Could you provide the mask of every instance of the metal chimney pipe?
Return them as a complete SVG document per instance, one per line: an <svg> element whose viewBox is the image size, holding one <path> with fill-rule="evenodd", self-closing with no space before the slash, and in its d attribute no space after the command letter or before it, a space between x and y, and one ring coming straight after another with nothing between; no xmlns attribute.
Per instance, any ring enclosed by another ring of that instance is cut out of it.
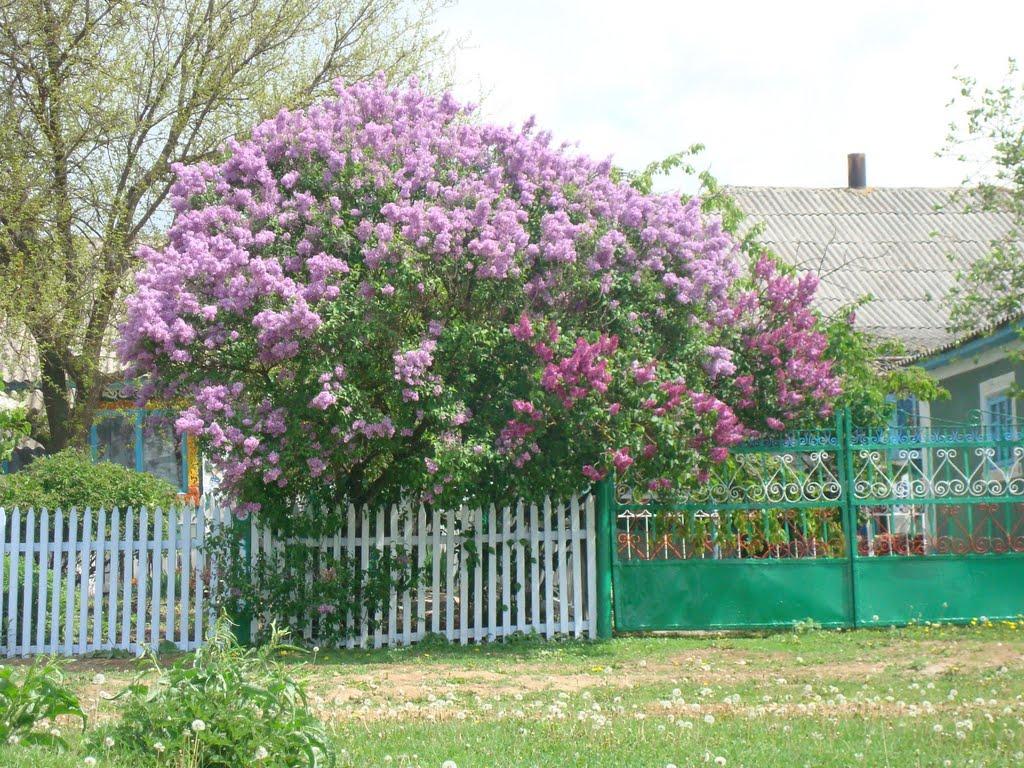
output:
<svg viewBox="0 0 1024 768"><path fill-rule="evenodd" d="M848 156L848 188L853 189L864 189L866 186L866 161L864 153L850 153Z"/></svg>

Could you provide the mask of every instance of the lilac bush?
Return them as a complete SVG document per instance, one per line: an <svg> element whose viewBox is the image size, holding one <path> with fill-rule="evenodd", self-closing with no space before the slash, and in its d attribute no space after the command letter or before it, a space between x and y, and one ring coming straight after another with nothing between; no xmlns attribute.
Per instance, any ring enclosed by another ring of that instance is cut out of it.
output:
<svg viewBox="0 0 1024 768"><path fill-rule="evenodd" d="M143 383L139 396L189 402L176 421L178 430L196 436L219 467L241 513L286 509L297 497L377 503L413 493L426 503L477 502L573 491L614 472L655 489L699 479L739 441L828 415L840 388L810 307L817 280L788 273L766 256L750 264L717 220L702 217L699 201L639 192L611 167L558 145L530 122L518 129L481 123L451 96L432 97L413 84L395 89L379 81L336 88L336 98L303 111L284 111L255 128L249 140L228 142L221 163L178 167L172 202L175 216L164 248L144 247L136 292L129 298L121 352Z"/></svg>

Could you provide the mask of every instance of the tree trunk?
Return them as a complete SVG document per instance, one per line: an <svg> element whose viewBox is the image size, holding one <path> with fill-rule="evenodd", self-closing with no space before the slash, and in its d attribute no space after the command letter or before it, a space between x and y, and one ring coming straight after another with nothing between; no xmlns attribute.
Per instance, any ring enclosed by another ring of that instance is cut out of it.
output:
<svg viewBox="0 0 1024 768"><path fill-rule="evenodd" d="M58 353L52 350L40 351L41 379L41 386L43 401L49 427L49 439L46 447L48 453L57 453L69 444L73 430L71 421L72 407L69 401L68 381L67 372Z"/></svg>
<svg viewBox="0 0 1024 768"><path fill-rule="evenodd" d="M41 352L41 387L50 435L46 445L47 453L55 453L68 447L87 449L89 429L102 393L102 384L92 384L88 381L74 381L74 394L70 388L72 377L69 367L60 353L50 350Z"/></svg>

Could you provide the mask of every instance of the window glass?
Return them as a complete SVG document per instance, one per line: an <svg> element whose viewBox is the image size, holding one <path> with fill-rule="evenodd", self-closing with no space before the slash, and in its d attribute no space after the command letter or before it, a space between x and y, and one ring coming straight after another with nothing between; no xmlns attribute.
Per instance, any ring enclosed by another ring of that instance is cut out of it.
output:
<svg viewBox="0 0 1024 768"><path fill-rule="evenodd" d="M984 414L984 422L988 432L987 438L995 440L1004 440L1012 435L1013 427L1012 405L1007 391L987 396L983 402ZM999 463L1007 463L1011 457L1011 447L1008 443L999 444L996 454L996 458Z"/></svg>
<svg viewBox="0 0 1024 768"><path fill-rule="evenodd" d="M896 405L896 426L902 429L917 429L920 425L920 421L918 403L916 397L910 397L897 400Z"/></svg>
<svg viewBox="0 0 1024 768"><path fill-rule="evenodd" d="M133 412L110 411L99 416L95 422L96 440L95 446L97 459L113 462L135 470L135 417Z"/></svg>
<svg viewBox="0 0 1024 768"><path fill-rule="evenodd" d="M143 470L169 482L178 489L182 486L183 461L180 438L176 437L171 419L165 414L151 413L145 417L143 432Z"/></svg>

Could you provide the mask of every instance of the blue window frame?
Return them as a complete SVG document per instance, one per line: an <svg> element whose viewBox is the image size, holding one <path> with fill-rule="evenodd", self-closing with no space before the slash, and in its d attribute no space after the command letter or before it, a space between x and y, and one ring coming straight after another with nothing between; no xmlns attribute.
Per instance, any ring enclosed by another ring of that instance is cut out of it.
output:
<svg viewBox="0 0 1024 768"><path fill-rule="evenodd" d="M916 397L899 398L890 394L886 399L893 407L889 422L890 438L893 442L900 442L908 435L914 435L922 427L920 405Z"/></svg>
<svg viewBox="0 0 1024 768"><path fill-rule="evenodd" d="M1014 425L1012 403L1007 393L996 394L985 398L984 420L988 433L988 438L1000 440L1012 436ZM996 462L1002 465L1009 463L1011 459L1011 448L1009 444L1002 443L997 450L996 457Z"/></svg>
<svg viewBox="0 0 1024 768"><path fill-rule="evenodd" d="M906 398L897 399L894 417L896 427L902 430L915 430L921 427L919 405L916 397L911 396Z"/></svg>
<svg viewBox="0 0 1024 768"><path fill-rule="evenodd" d="M90 430L90 443L93 460L107 460L141 472L147 472L170 482L183 493L188 493L188 454L186 437L175 437L173 427L168 418L170 412L139 409L105 410L94 422Z"/></svg>

